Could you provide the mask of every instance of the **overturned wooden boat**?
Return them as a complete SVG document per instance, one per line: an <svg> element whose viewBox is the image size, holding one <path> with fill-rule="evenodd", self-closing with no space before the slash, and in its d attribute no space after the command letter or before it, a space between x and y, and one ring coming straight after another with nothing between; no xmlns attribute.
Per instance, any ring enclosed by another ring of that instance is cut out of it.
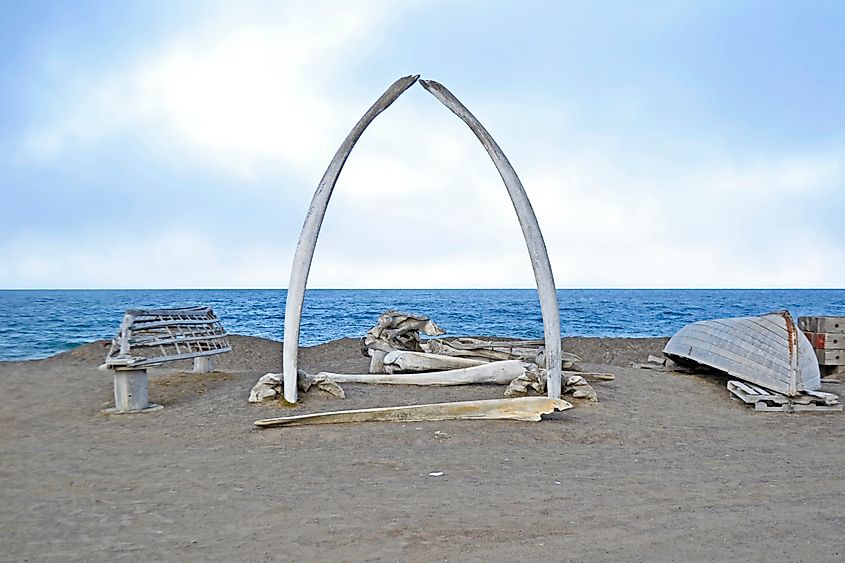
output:
<svg viewBox="0 0 845 563"><path fill-rule="evenodd" d="M737 378L788 396L799 396L802 392L817 390L820 386L820 371L814 351L807 337L798 329L789 312L783 311L754 317L741 317L700 321L685 326L670 339L663 351L666 356L681 364L696 363L714 368Z"/></svg>

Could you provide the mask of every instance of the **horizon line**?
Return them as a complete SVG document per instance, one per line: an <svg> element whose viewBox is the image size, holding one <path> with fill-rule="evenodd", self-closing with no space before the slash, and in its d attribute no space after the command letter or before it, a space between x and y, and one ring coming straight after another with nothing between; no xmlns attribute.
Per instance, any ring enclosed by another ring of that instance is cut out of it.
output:
<svg viewBox="0 0 845 563"><path fill-rule="evenodd" d="M289 288L257 287L152 287L148 288L140 287L10 287L0 289L0 291L287 291ZM670 290L693 291L720 291L743 290L784 291L820 290L835 291L845 289L841 287L556 287L557 291L618 291L622 290L645 291L663 291ZM511 291L536 290L536 287L492 287L402 288L387 288L373 287L365 288L319 287L317 288L307 288L306 291Z"/></svg>

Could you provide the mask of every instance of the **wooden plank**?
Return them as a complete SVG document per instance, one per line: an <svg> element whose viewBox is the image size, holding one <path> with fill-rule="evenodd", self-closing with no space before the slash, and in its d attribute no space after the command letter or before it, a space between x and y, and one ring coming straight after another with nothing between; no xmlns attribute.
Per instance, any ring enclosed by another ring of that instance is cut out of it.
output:
<svg viewBox="0 0 845 563"><path fill-rule="evenodd" d="M754 410L762 412L793 412L792 405L788 404L773 406L767 404L761 401L754 404Z"/></svg>
<svg viewBox="0 0 845 563"><path fill-rule="evenodd" d="M761 396L753 392L751 392L739 386L736 381L730 381L728 384L728 388L731 393L747 404L755 404L761 401Z"/></svg>
<svg viewBox="0 0 845 563"><path fill-rule="evenodd" d="M748 386L754 390L758 395L768 397L774 397L778 398L784 396L784 395L768 389L749 383L748 382Z"/></svg>
<svg viewBox="0 0 845 563"><path fill-rule="evenodd" d="M839 412L843 411L843 405L841 404L830 405L808 404L807 405L801 404L794 404L793 407L794 412L802 412L806 411L813 412Z"/></svg>
<svg viewBox="0 0 845 563"><path fill-rule="evenodd" d="M111 368L129 367L132 368L150 366L159 364L171 361L175 361L219 354L231 351L231 347L226 347L207 351L195 352L149 358L123 358L117 357L107 359L105 365Z"/></svg>
<svg viewBox="0 0 845 563"><path fill-rule="evenodd" d="M832 393L817 391L806 391L805 393L809 396L822 401L828 405L839 404L839 398L836 394Z"/></svg>
<svg viewBox="0 0 845 563"><path fill-rule="evenodd" d="M225 339L229 336L225 332L221 334L211 334L194 337L183 337L179 336L178 338L146 335L135 336L134 333L130 340L132 348L143 346L154 346L165 345L182 344L192 342L198 342Z"/></svg>
<svg viewBox="0 0 845 563"><path fill-rule="evenodd" d="M140 309L130 309L125 312L134 316L191 316L211 313L211 307L199 306L197 307L180 308L170 309L148 309L144 310Z"/></svg>
<svg viewBox="0 0 845 563"><path fill-rule="evenodd" d="M811 344L813 348L827 350L845 350L845 334L815 332L804 332Z"/></svg>
<svg viewBox="0 0 845 563"><path fill-rule="evenodd" d="M738 388L729 388L731 395L741 401L748 404L755 404L758 402L757 399L749 395L742 390Z"/></svg>
<svg viewBox="0 0 845 563"><path fill-rule="evenodd" d="M751 384L732 380L726 385L730 392L738 397L744 402L750 404L755 404L763 402L774 402L780 404L787 404L791 401L789 397L764 389Z"/></svg>
<svg viewBox="0 0 845 563"><path fill-rule="evenodd" d="M747 385L739 381L728 381L728 388L737 387L741 389L750 396L762 394L753 389Z"/></svg>
<svg viewBox="0 0 845 563"><path fill-rule="evenodd" d="M815 352L819 365L829 366L834 365L845 365L845 350L824 350L816 349Z"/></svg>
<svg viewBox="0 0 845 563"><path fill-rule="evenodd" d="M817 322L816 329L812 332L829 333L837 333L841 334L845 333L845 317L836 317L824 316L822 317L817 317Z"/></svg>
<svg viewBox="0 0 845 563"><path fill-rule="evenodd" d="M818 329L818 317L812 317L804 316L798 318L798 328L803 331L810 332L816 332Z"/></svg>
<svg viewBox="0 0 845 563"><path fill-rule="evenodd" d="M152 320L148 321L140 320L136 320L133 324L133 331L146 330L156 328L182 326L207 325L212 329L220 326L219 323L219 319L200 319L178 320Z"/></svg>

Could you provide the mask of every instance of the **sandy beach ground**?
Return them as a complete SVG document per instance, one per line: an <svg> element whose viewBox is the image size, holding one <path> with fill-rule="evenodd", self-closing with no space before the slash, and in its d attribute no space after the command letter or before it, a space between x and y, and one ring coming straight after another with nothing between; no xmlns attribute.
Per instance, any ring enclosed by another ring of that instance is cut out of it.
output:
<svg viewBox="0 0 845 563"><path fill-rule="evenodd" d="M601 403L574 402L575 408L537 423L470 421L336 425L257 430L254 419L334 409L501 397L503 386L432 388L344 385L348 398L340 402L317 391L306 393L296 408L247 404L248 390L262 373L281 370L281 344L256 338L233 337L234 351L216 360L217 373L202 375L169 370L150 371L150 399L167 408L143 415L105 416L99 411L113 401L111 375L97 370L107 349L101 341L43 360L0 364L0 561L307 561L358 560L417 561L729 561L842 561L845 557L845 416L841 413L758 413L730 399L722 377L663 373L626 367L662 350L665 339L566 339L563 347L584 357L587 368L616 374L616 381L595 384ZM301 366L310 371L366 371L356 340L347 339L301 350ZM824 389L842 395L842 385L827 385Z"/></svg>

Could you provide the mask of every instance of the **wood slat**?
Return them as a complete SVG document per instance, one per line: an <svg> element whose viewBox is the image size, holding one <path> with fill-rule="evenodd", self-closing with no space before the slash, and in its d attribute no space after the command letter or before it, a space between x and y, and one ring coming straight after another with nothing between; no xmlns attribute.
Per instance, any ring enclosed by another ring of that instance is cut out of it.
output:
<svg viewBox="0 0 845 563"><path fill-rule="evenodd" d="M845 365L845 350L824 350L816 349L815 352L819 365L832 366Z"/></svg>
<svg viewBox="0 0 845 563"><path fill-rule="evenodd" d="M727 382L727 387L732 396L754 407L754 411L769 412L799 412L804 411L837 412L843 410L838 398L835 394L815 391L802 394L797 397L789 397L760 388L754 385L738 381L732 380Z"/></svg>
<svg viewBox="0 0 845 563"><path fill-rule="evenodd" d="M814 332L803 332L810 342L813 348L827 350L845 350L845 334Z"/></svg>

